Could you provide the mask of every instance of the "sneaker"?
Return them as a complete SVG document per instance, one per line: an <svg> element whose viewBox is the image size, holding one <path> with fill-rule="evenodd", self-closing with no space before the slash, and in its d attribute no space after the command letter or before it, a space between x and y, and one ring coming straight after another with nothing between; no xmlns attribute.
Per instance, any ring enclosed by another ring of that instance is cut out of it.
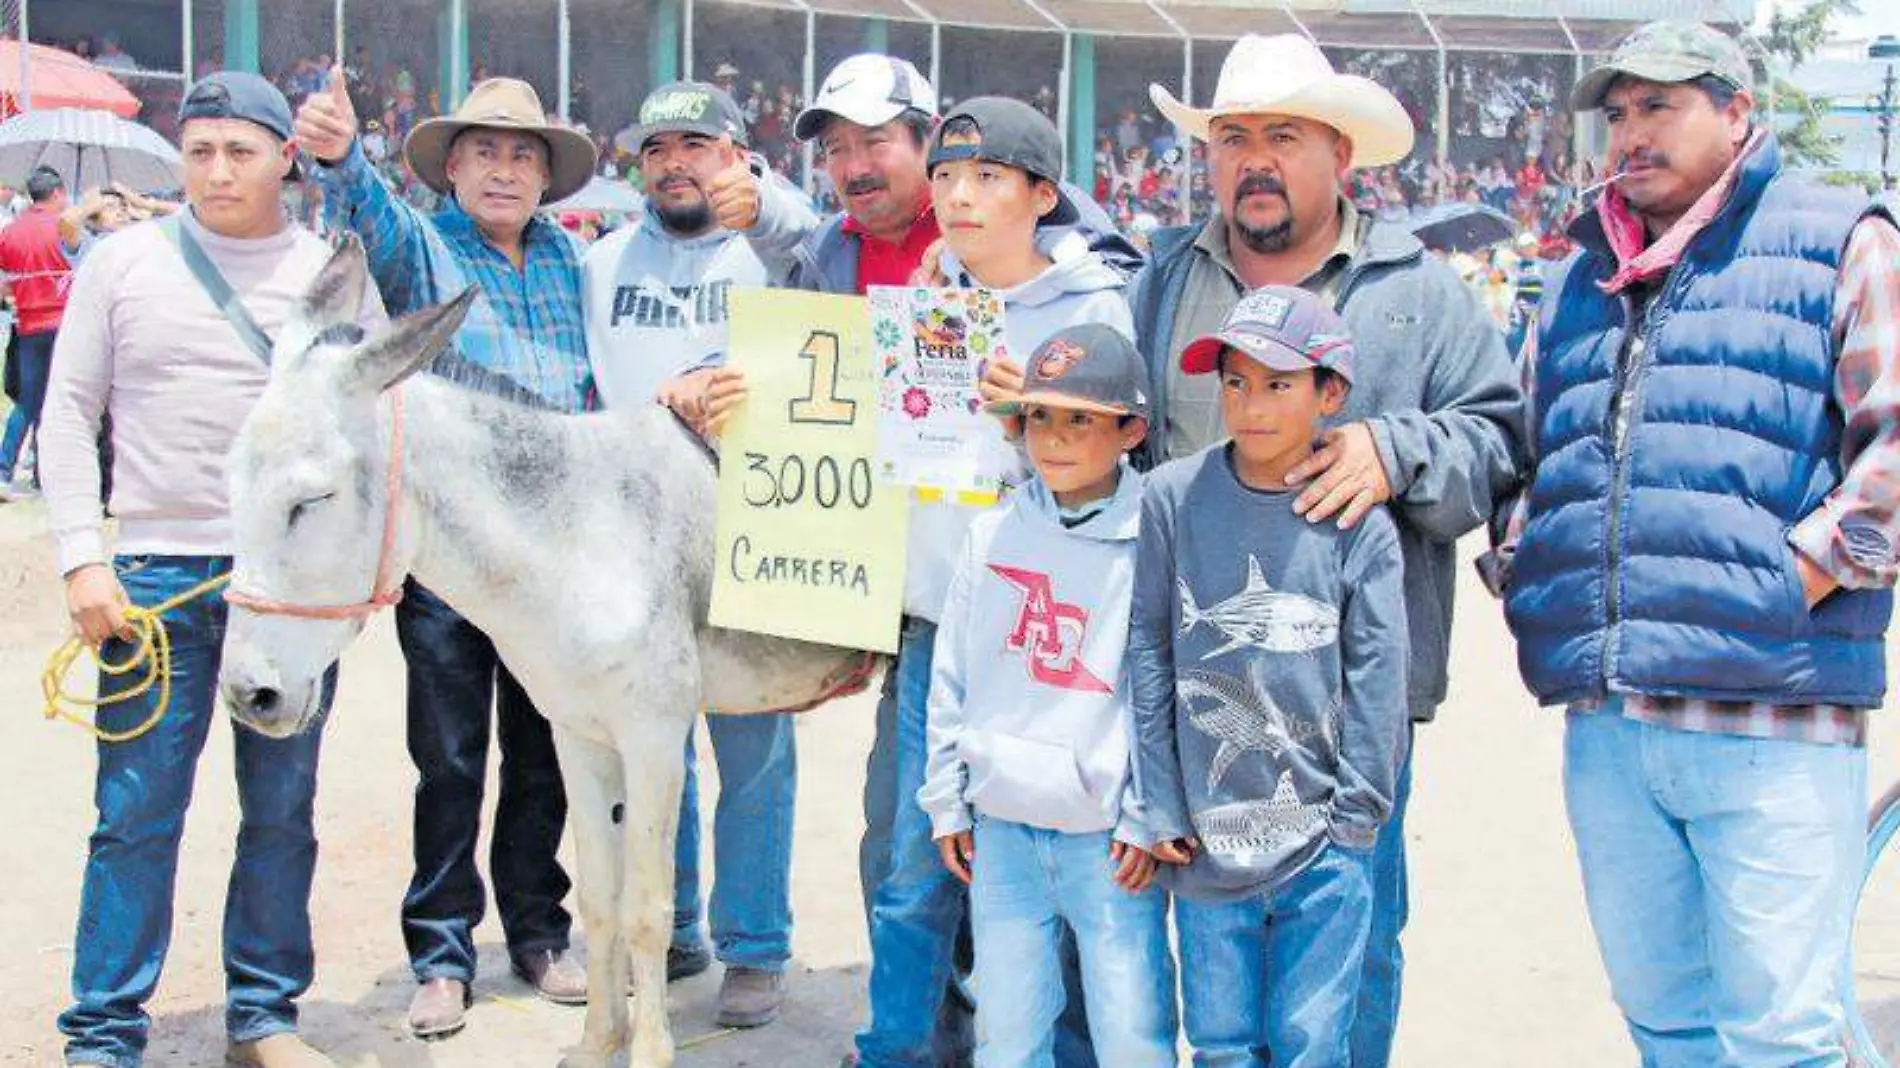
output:
<svg viewBox="0 0 1900 1068"><path fill-rule="evenodd" d="M688 945L668 945L666 976L668 984L701 974L709 970L712 962L712 952L702 943L696 941Z"/></svg>
<svg viewBox="0 0 1900 1068"><path fill-rule="evenodd" d="M781 973L736 966L728 966L718 994L715 1021L719 1026L737 1028L757 1028L773 1022L778 1016L784 996L785 981Z"/></svg>

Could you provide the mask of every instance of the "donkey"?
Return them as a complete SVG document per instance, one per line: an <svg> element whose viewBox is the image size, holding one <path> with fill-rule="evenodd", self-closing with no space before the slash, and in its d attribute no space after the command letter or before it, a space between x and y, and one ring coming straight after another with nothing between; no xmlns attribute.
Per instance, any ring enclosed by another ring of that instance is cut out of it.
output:
<svg viewBox="0 0 1900 1068"><path fill-rule="evenodd" d="M760 711L808 706L868 682L869 658L855 651L713 628L707 622L714 558L714 472L696 439L660 408L579 416L538 411L421 375L459 327L473 295L408 315L368 338L353 327L367 271L361 246L348 237L313 283L298 318L275 343L271 379L237 438L231 457L231 502L236 548L219 694L232 716L263 734L278 738L309 727L318 712L322 678L376 608L399 600L402 576L413 575L491 637L501 657L552 724L577 843L579 909L587 938L589 994L583 1039L561 1062L562 1068L607 1068L628 1055L635 1068L664 1068L674 1061L665 1010L664 960L671 927L673 853L686 738L699 711Z"/></svg>

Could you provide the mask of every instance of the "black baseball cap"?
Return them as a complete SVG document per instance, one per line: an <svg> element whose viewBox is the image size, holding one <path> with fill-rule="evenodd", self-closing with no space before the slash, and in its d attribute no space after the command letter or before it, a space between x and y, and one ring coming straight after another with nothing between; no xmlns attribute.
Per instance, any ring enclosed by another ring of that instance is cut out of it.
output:
<svg viewBox="0 0 1900 1068"><path fill-rule="evenodd" d="M1049 337L1031 354L1024 371L1024 385L1017 397L988 406L996 414L1018 414L1024 405L1039 404L1119 416L1127 415L1148 419L1150 408L1146 367L1132 341L1118 330L1100 323L1086 323L1062 329Z"/></svg>
<svg viewBox="0 0 1900 1068"><path fill-rule="evenodd" d="M1079 212L1062 189L1062 147L1059 133L1047 117L1026 102L1004 97L979 97L965 101L947 113L932 140L927 160L927 173L933 173L939 164L964 160L989 161L1020 169L1035 179L1045 180L1057 186L1058 205L1040 221L1057 225L1071 225L1079 220Z"/></svg>
<svg viewBox="0 0 1900 1068"><path fill-rule="evenodd" d="M191 86L180 103L178 118L180 126L193 119L241 119L262 127L282 142L294 139L294 122L288 101L279 89L261 76L247 72L226 70L212 73ZM288 178L295 180L300 175L300 169L294 166Z"/></svg>
<svg viewBox="0 0 1900 1068"><path fill-rule="evenodd" d="M666 133L692 133L712 137L729 136L736 145L746 147L748 135L743 113L729 93L714 85L700 82L680 81L660 86L648 95L642 103L636 122L637 143L643 150L649 138Z"/></svg>

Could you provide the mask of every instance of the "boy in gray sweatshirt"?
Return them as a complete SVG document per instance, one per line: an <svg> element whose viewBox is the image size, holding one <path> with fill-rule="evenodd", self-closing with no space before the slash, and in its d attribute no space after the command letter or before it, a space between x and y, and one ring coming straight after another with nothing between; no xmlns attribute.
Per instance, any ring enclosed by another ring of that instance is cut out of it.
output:
<svg viewBox="0 0 1900 1068"><path fill-rule="evenodd" d="M1036 477L972 524L954 572L936 638L928 711L929 759L919 796L945 865L970 888L978 991L978 1068L1052 1068L1057 1020L1065 1001L1059 932L1065 923L1074 932L1096 1061L1104 1068L1174 1068L1177 1025L1164 893L1153 885L1152 841L1130 782L1132 738L1124 657L1141 513L1141 477L1123 458L1147 433L1146 373L1131 340L1107 325L1089 324L1057 331L1028 360L1024 393L1010 407L1020 415Z"/></svg>
<svg viewBox="0 0 1900 1068"><path fill-rule="evenodd" d="M1370 919L1370 859L1377 832L1389 815L1405 743L1407 642L1402 559L1395 524L1381 507L1351 529L1307 522L1295 512L1286 474L1311 454L1321 418L1339 411L1352 384L1352 345L1344 325L1320 300L1302 289L1275 286L1244 295L1218 334L1193 343L1181 355L1184 373L1219 373L1221 417L1231 440L1159 468L1146 484L1129 647L1138 783L1166 885L1175 892L1187 1036L1199 1062L1302 1068L1345 1067Z"/></svg>

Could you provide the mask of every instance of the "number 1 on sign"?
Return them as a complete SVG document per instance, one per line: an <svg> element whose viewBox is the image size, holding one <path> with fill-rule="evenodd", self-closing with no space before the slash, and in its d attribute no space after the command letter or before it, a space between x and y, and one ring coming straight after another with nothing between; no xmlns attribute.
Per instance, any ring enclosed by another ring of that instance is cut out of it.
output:
<svg viewBox="0 0 1900 1068"><path fill-rule="evenodd" d="M840 356L838 335L827 331L813 331L800 353L800 358L811 362L810 377L805 397L790 401L789 418L791 422L837 425L850 425L854 421L857 402L837 397Z"/></svg>

